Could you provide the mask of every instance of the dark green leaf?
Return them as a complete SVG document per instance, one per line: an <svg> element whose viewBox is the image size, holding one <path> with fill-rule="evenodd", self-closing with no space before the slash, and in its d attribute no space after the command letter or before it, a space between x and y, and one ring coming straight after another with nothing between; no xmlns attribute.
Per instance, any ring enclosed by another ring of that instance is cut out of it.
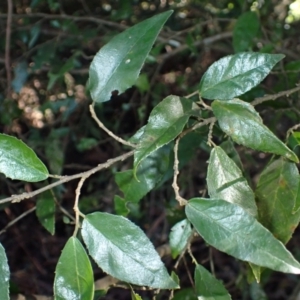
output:
<svg viewBox="0 0 300 300"><path fill-rule="evenodd" d="M190 238L193 232L191 226L190 222L186 219L183 220L175 224L171 229L170 238L169 236L172 256L174 259L184 250L187 245Z"/></svg>
<svg viewBox="0 0 300 300"><path fill-rule="evenodd" d="M231 297L227 291L222 283L218 280L208 271L202 266L201 265L197 265L195 271L195 286L196 292L198 299L205 300L231 300Z"/></svg>
<svg viewBox="0 0 300 300"><path fill-rule="evenodd" d="M222 199L240 206L250 214L257 217L257 210L254 193L243 176L241 170L237 166L227 155L221 147L215 147L211 152L209 162L207 174L207 180L208 192L211 198Z"/></svg>
<svg viewBox="0 0 300 300"><path fill-rule="evenodd" d="M134 176L133 170L129 170L121 172L115 173L115 179L120 189L124 194L125 200L131 202L137 202L139 201L160 182L161 179L168 169L169 165L170 147L167 145L163 147L152 153L142 161L137 172L136 177L138 178L138 182Z"/></svg>
<svg viewBox="0 0 300 300"><path fill-rule="evenodd" d="M120 280L137 285L146 286L162 289L170 289L178 287L169 275L158 254L155 250L152 244L141 229L124 217L104 213L96 212L86 216L83 222L82 229L82 235L90 254L103 271Z"/></svg>
<svg viewBox="0 0 300 300"><path fill-rule="evenodd" d="M184 288L186 289L182 289L179 291L175 292L174 297L171 299L176 300L197 300L198 298L196 296L194 289L190 288Z"/></svg>
<svg viewBox="0 0 300 300"><path fill-rule="evenodd" d="M36 207L36 214L40 222L46 230L48 230L53 236L55 232L55 203L54 198L51 192L49 190L45 192L39 195L39 196Z"/></svg>
<svg viewBox="0 0 300 300"><path fill-rule="evenodd" d="M93 273L90 261L87 255L85 250L79 240L75 237L71 237L66 244L59 259L58 263L56 267L54 285L54 295L56 300L68 300L72 299L74 300L78 299L91 300L93 299L94 291L94 280Z"/></svg>
<svg viewBox="0 0 300 300"><path fill-rule="evenodd" d="M143 64L155 41L162 27L172 13L172 11L167 11L146 20L130 28L116 36L97 53L92 62L89 73L89 87L93 101L98 102L102 102L110 100L112 91L118 91L120 94L133 85L138 77Z"/></svg>
<svg viewBox="0 0 300 300"><path fill-rule="evenodd" d="M226 153L235 163L242 172L244 170L242 162L238 153L234 146L233 141L232 143L231 139L227 139L229 140L224 141L220 146Z"/></svg>
<svg viewBox="0 0 300 300"><path fill-rule="evenodd" d="M36 155L32 149L31 149L20 140L14 137L3 134L0 134L0 172L9 178L31 182L35 182L45 180L48 176L48 171L44 164L40 160Z"/></svg>
<svg viewBox="0 0 300 300"><path fill-rule="evenodd" d="M260 25L258 17L256 12L254 12L250 11L250 12L243 13L238 19L234 27L233 34L233 46L236 53L244 51L251 50L252 47L254 42L254 38L257 36Z"/></svg>
<svg viewBox="0 0 300 300"><path fill-rule="evenodd" d="M127 206L127 201L126 203L125 199L124 199L117 195L115 195L114 198L114 206L115 210L118 215L127 216L130 211Z"/></svg>
<svg viewBox="0 0 300 300"><path fill-rule="evenodd" d="M243 145L256 150L273 153L276 154L281 155L297 163L298 159L294 152L292 151L273 134L263 123L259 115L251 104L245 102L238 99L234 99L227 102L217 101L217 100L212 103L212 108L222 130L236 142Z"/></svg>
<svg viewBox="0 0 300 300"><path fill-rule="evenodd" d="M202 78L200 83L199 90L201 97L208 99L229 100L245 93L260 83L269 73L276 63L283 59L284 55L280 54L274 54L252 53L240 53L224 57L211 65Z"/></svg>
<svg viewBox="0 0 300 300"><path fill-rule="evenodd" d="M6 255L5 250L1 244L0 245L0 299L3 300L8 300L10 299L9 294L9 285L10 273Z"/></svg>
<svg viewBox="0 0 300 300"><path fill-rule="evenodd" d="M192 108L193 102L188 99L181 98L177 96L170 95L157 105L152 111L148 120L148 122L144 129L144 132L140 139L140 141L134 155L134 170L135 176L139 163L156 150L165 145L177 137L184 127L192 113Z"/></svg>
<svg viewBox="0 0 300 300"><path fill-rule="evenodd" d="M299 181L299 173L296 165L281 158L274 161L264 169L257 184L256 194L257 198L257 203L259 210L259 216L258 220L273 233L273 235L285 244L289 241L295 229L298 225L300 220L300 211L294 214L295 203L298 191Z"/></svg>
<svg viewBox="0 0 300 300"><path fill-rule="evenodd" d="M246 261L278 271L296 274L300 274L300 265L282 243L278 240L264 227L253 217L246 212L239 206L223 200L206 199L200 198L190 199L185 210L188 218L198 232L206 242L217 249L242 260Z"/></svg>

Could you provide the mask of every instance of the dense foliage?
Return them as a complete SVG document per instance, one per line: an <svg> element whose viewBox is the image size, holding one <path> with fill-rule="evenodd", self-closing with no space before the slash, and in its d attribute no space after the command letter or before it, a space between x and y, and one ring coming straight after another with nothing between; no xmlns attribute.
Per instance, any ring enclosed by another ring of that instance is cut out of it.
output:
<svg viewBox="0 0 300 300"><path fill-rule="evenodd" d="M79 1L80 7L66 1L33 1L29 3L8 1L0 16L4 33L0 40L3 53L3 71L0 124L2 131L0 135L2 208L0 256L0 299L8 299L16 293L54 295L55 299L112 299L118 296L131 299L268 299L296 298L298 294L297 277L300 272L299 254L293 235L300 221L300 195L299 154L300 134L299 77L300 61L298 55L299 41L293 38L297 32L297 16L290 6L278 2L210 1L129 1L94 3L90 1ZM271 291L267 287L276 279L286 283L287 289ZM44 277L41 284L37 282L36 272Z"/></svg>

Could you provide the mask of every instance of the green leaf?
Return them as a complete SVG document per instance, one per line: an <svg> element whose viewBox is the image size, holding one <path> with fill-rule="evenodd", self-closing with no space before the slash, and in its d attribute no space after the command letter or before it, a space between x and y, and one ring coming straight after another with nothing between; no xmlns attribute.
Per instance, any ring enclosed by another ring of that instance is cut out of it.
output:
<svg viewBox="0 0 300 300"><path fill-rule="evenodd" d="M260 83L269 73L275 64L285 57L281 54L249 53L240 53L224 57L211 65L205 73L200 82L199 90L201 97L212 100L214 99L225 100L229 100L245 93Z"/></svg>
<svg viewBox="0 0 300 300"><path fill-rule="evenodd" d="M193 288L186 288L182 289L178 290L180 291L175 292L174 297L171 299L176 300L197 300L198 298L196 296L195 292Z"/></svg>
<svg viewBox="0 0 300 300"><path fill-rule="evenodd" d="M177 137L184 127L192 113L192 107L193 103L191 100L172 95L170 95L157 105L152 111L149 117L148 122L144 129L144 134L141 136L140 141L134 155L134 172L135 176L139 164L148 156L155 151L164 145L165 145Z"/></svg>
<svg viewBox="0 0 300 300"><path fill-rule="evenodd" d="M85 216L82 226L82 232L83 239L91 255L99 266L103 271L120 280L133 284L162 289L168 289L177 288L177 284L172 279L169 275L158 254L155 250L152 244L141 229L130 221L122 216L118 216L105 213L96 212Z"/></svg>
<svg viewBox="0 0 300 300"><path fill-rule="evenodd" d="M222 144L220 146L226 153L235 163L242 172L244 171L243 165L241 160L239 154L235 148L233 143L231 139L229 139L222 142Z"/></svg>
<svg viewBox="0 0 300 300"><path fill-rule="evenodd" d="M257 216L257 209L255 201L255 196L247 181L243 176L241 171L234 162L234 161L229 158L225 152L221 147L215 147L211 152L208 167L207 176L207 180L208 192L211 198L222 199L229 202L234 203L242 207L246 211L253 216Z"/></svg>
<svg viewBox="0 0 300 300"><path fill-rule="evenodd" d="M298 176L298 178L299 182L297 195L295 200L295 204L293 209L293 213L297 213L299 211L300 207L300 176Z"/></svg>
<svg viewBox="0 0 300 300"><path fill-rule="evenodd" d="M8 300L10 299L9 294L9 285L10 273L6 255L5 250L1 244L0 245L0 299L3 300Z"/></svg>
<svg viewBox="0 0 300 300"><path fill-rule="evenodd" d="M163 176L166 172L168 170L170 153L171 148L167 144L165 146L152 153L142 161L139 168L137 172L137 177L139 181L138 182L134 176L133 170L128 170L121 172L115 173L115 179L120 189L124 194L125 200L131 202L138 202L150 191L159 183Z"/></svg>
<svg viewBox="0 0 300 300"><path fill-rule="evenodd" d="M265 152L268 152L283 156L295 162L298 162L298 158L294 152L292 151L273 134L263 123L259 115L251 104L245 102L238 99L234 99L227 102L224 102L216 100L212 103L212 108L215 115L222 130L228 135L237 143L253 149Z"/></svg>
<svg viewBox="0 0 300 300"><path fill-rule="evenodd" d="M48 171L46 167L36 155L33 150L26 145L20 140L14 137L3 134L0 134L0 172L9 178L31 182L35 182L45 180L48 176Z"/></svg>
<svg viewBox="0 0 300 300"><path fill-rule="evenodd" d="M201 265L197 265L195 271L195 285L196 293L198 297L198 299L205 300L230 300L232 299L228 292L225 288L223 284L218 280L208 271L202 266Z"/></svg>
<svg viewBox="0 0 300 300"><path fill-rule="evenodd" d="M58 263L56 267L54 285L54 294L56 300L64 300L77 299L92 300L94 293L94 280L93 273L90 261L87 255L85 250L79 240L75 237L71 237L66 244L59 259Z"/></svg>
<svg viewBox="0 0 300 300"><path fill-rule="evenodd" d="M114 206L115 210L118 215L127 216L130 211L127 206L126 200L117 195L115 195L114 198Z"/></svg>
<svg viewBox="0 0 300 300"><path fill-rule="evenodd" d="M186 206L185 211L188 219L206 242L217 249L242 260L275 270L287 273L300 274L300 266L299 262L295 260L291 253L286 249L282 243L278 240L264 227L253 217L246 212L239 206L223 200L219 200L198 198L195 198L190 200Z"/></svg>
<svg viewBox="0 0 300 300"><path fill-rule="evenodd" d="M133 287L129 287L131 288L131 298L133 300L143 300L139 294L135 293L133 289L132 288Z"/></svg>
<svg viewBox="0 0 300 300"><path fill-rule="evenodd" d="M247 12L240 15L234 27L233 34L233 46L236 53L244 51L251 50L252 47L254 42L254 38L257 36L259 29L260 25L257 13L253 12Z"/></svg>
<svg viewBox="0 0 300 300"><path fill-rule="evenodd" d="M172 11L168 11L150 18L128 29L114 37L110 42L101 48L92 61L89 72L89 81L88 83L93 101L98 102L104 102L110 100L112 91L123 92L134 84L138 77L143 64L153 45L162 27L172 13Z"/></svg>
<svg viewBox="0 0 300 300"><path fill-rule="evenodd" d="M170 238L169 236L170 242L170 246L173 259L174 259L184 250L187 245L190 238L193 233L190 222L186 219L183 220L175 224L171 229Z"/></svg>
<svg viewBox="0 0 300 300"><path fill-rule="evenodd" d="M43 226L44 228L50 232L50 234L54 235L55 231L55 203L54 198L51 192L49 190L45 192L41 194L40 193L36 206L36 214L40 222Z"/></svg>
<svg viewBox="0 0 300 300"><path fill-rule="evenodd" d="M281 158L274 161L264 169L257 184L256 193L259 216L258 220L267 228L272 232L274 236L285 244L289 241L295 229L298 225L300 220L300 211L294 214L295 203L298 191L299 181L299 172L296 165Z"/></svg>

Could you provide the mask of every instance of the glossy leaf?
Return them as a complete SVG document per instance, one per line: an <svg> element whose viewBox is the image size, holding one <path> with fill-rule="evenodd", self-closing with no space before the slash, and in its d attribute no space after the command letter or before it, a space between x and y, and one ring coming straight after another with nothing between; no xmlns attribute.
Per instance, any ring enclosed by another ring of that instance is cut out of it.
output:
<svg viewBox="0 0 300 300"><path fill-rule="evenodd" d="M229 100L245 93L257 85L266 77L277 62L284 58L284 55L280 54L272 54L247 52L228 56L225 57L212 64L205 73L201 79L199 88L200 96L207 99Z"/></svg>
<svg viewBox="0 0 300 300"><path fill-rule="evenodd" d="M222 130L228 135L237 143L259 151L268 152L283 156L295 162L299 162L296 154L292 151L271 132L263 123L259 115L251 104L245 102L238 99L234 99L227 102L217 101L217 100L212 103L212 108L215 115Z"/></svg>
<svg viewBox="0 0 300 300"><path fill-rule="evenodd" d="M122 216L118 216L105 213L96 212L86 216L83 222L82 229L82 236L90 254L103 271L120 280L133 284L162 289L170 289L178 287L169 275L158 254L155 250L152 244L141 229L130 221Z"/></svg>
<svg viewBox="0 0 300 300"><path fill-rule="evenodd" d="M211 198L222 199L240 206L250 214L256 217L257 213L257 209L255 201L255 196L247 181L243 176L241 171L233 161L227 155L224 150L220 147L215 147L211 152L208 167L207 176L207 180L208 192Z"/></svg>
<svg viewBox="0 0 300 300"><path fill-rule="evenodd" d="M259 30L260 25L258 17L256 12L249 11L244 13L238 18L233 31L233 46L236 53L244 51L251 50L252 47L254 43L254 39L257 35Z"/></svg>
<svg viewBox="0 0 300 300"><path fill-rule="evenodd" d="M253 217L245 211L239 206L223 200L219 200L198 198L194 198L189 201L185 209L188 219L206 242L217 249L242 260L249 262L278 271L289 273L300 274L300 265L282 243L278 240L264 227Z"/></svg>
<svg viewBox="0 0 300 300"><path fill-rule="evenodd" d="M173 259L174 259L184 250L187 245L190 238L193 233L190 222L186 219L183 220L177 223L171 228L170 238L170 246Z"/></svg>
<svg viewBox="0 0 300 300"><path fill-rule="evenodd" d="M174 140L183 129L192 113L193 102L191 100L172 95L170 95L157 105L152 111L149 117L148 122L144 129L144 132L140 139L140 141L134 155L134 174L136 175L137 168L142 161L152 153L163 146Z"/></svg>
<svg viewBox="0 0 300 300"><path fill-rule="evenodd" d="M168 11L152 17L128 29L114 37L111 41L101 48L92 61L89 72L89 87L93 101L98 102L104 102L110 100L112 91L123 92L134 84L138 77L143 64L155 41L162 27L172 13L172 11Z"/></svg>
<svg viewBox="0 0 300 300"><path fill-rule="evenodd" d="M5 250L1 244L0 245L0 299L3 300L8 300L10 299L9 292L9 286L10 272L8 264L6 255Z"/></svg>
<svg viewBox="0 0 300 300"><path fill-rule="evenodd" d="M30 148L20 140L14 137L3 134L0 134L0 172L9 178L31 182L35 182L45 180L48 176L48 171L46 167L36 155L32 149Z"/></svg>
<svg viewBox="0 0 300 300"><path fill-rule="evenodd" d="M300 220L300 211L294 214L295 203L298 191L299 181L299 172L296 165L281 158L274 161L264 169L257 184L256 194L257 198L257 203L259 210L259 221L274 234L273 235L285 244L289 241L295 229L298 225Z"/></svg>
<svg viewBox="0 0 300 300"><path fill-rule="evenodd" d="M202 266L201 265L197 265L195 269L195 286L196 292L198 299L205 300L230 300L232 299L228 292L225 288L223 284L218 280L208 271Z"/></svg>
<svg viewBox="0 0 300 300"><path fill-rule="evenodd" d="M92 300L94 293L94 282L93 273L90 261L87 255L85 250L79 240L75 237L71 237L66 244L59 259L58 263L56 267L54 285L54 294L56 300L64 300L77 299Z"/></svg>
<svg viewBox="0 0 300 300"><path fill-rule="evenodd" d="M45 192L41 194L40 193L36 206L36 214L40 222L46 230L50 232L53 236L55 232L55 203L54 198L51 192L49 190Z"/></svg>
<svg viewBox="0 0 300 300"><path fill-rule="evenodd" d="M138 182L134 176L133 170L128 170L116 173L115 175L115 179L120 189L124 194L125 200L131 202L138 202L150 191L159 183L163 176L166 172L168 170L170 153L171 148L167 145L163 147L152 153L142 161L137 172L136 177L138 178Z"/></svg>

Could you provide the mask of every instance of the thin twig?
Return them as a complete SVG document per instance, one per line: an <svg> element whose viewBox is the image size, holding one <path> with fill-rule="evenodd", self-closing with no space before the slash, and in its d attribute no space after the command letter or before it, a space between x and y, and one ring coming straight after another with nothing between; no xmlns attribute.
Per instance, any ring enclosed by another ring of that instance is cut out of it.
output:
<svg viewBox="0 0 300 300"><path fill-rule="evenodd" d="M264 102L272 100L275 100L280 97L284 96L289 97L289 95L298 91L300 91L300 85L292 89L280 92L276 94L272 95L268 95L261 97L257 98L253 101L250 103L254 106L255 106Z"/></svg>
<svg viewBox="0 0 300 300"><path fill-rule="evenodd" d="M288 129L286 136L286 140L287 140L291 133L296 130L300 128L300 123L298 124L297 124L292 127Z"/></svg>
<svg viewBox="0 0 300 300"><path fill-rule="evenodd" d="M0 236L3 233L10 227L26 216L31 213L35 211L36 210L36 206L35 206L23 213L19 216L10 222L0 231Z"/></svg>
<svg viewBox="0 0 300 300"><path fill-rule="evenodd" d="M112 159L107 160L105 163L100 164L96 167L84 172L69 176L65 176L59 180L53 183L41 188L31 192L25 193L23 193L19 195L13 195L10 197L0 200L0 204L6 203L9 202L19 202L25 199L28 199L33 197L43 192L61 184L86 176L90 176L95 173L103 169L109 168L109 167L117 162L122 161L130 157L134 154L134 150L131 151L126 153Z"/></svg>
<svg viewBox="0 0 300 300"><path fill-rule="evenodd" d="M121 138L117 136L111 131L105 127L105 125L100 121L96 115L94 108L94 104L89 105L90 111L92 117L96 122L101 129L102 129L110 136L120 143L127 146L135 148L138 147L134 144L124 140Z"/></svg>
<svg viewBox="0 0 300 300"><path fill-rule="evenodd" d="M73 207L75 214L75 226L73 236L76 237L79 229L80 227L80 222L79 220L80 212L78 204L79 204L79 199L81 191L81 189L85 180L89 177L86 176L83 176L80 180L76 189L75 194L76 195L75 198L74 207Z"/></svg>
<svg viewBox="0 0 300 300"><path fill-rule="evenodd" d="M174 190L175 194L175 198L179 203L182 207L183 206L187 204L187 200L180 196L179 191L179 187L177 183L177 179L179 172L178 167L179 163L178 156L178 147L180 139L180 137L179 137L175 140L174 151L174 165L173 170L174 168L174 174L172 186Z"/></svg>
<svg viewBox="0 0 300 300"><path fill-rule="evenodd" d="M196 41L193 45L195 47L206 46L208 45L224 39L231 38L232 36L232 32L225 32L221 33L211 37L205 38L201 40ZM186 44L185 44L181 46L168 53L164 54L161 55L157 57L157 61L163 61L180 53L190 48L190 46Z"/></svg>
<svg viewBox="0 0 300 300"><path fill-rule="evenodd" d="M11 28L12 18L13 5L12 0L7 0L8 12L7 16L6 31L6 35L5 54L5 64L7 80L7 98L10 98L11 90L11 80L12 82L11 73L10 53Z"/></svg>

